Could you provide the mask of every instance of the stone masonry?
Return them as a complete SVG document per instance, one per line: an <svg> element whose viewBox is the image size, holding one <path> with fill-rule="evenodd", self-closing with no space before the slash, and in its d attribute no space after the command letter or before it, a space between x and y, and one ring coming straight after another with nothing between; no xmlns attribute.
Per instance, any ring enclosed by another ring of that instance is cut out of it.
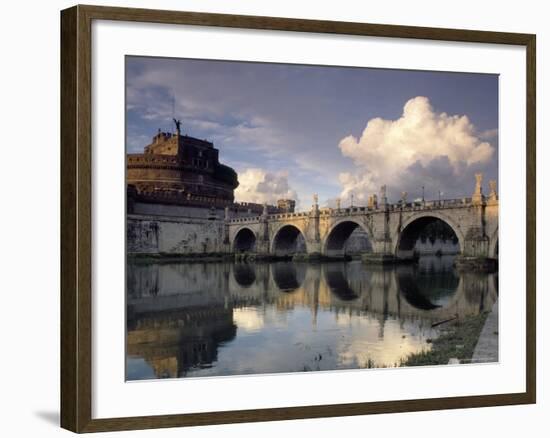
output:
<svg viewBox="0 0 550 438"><path fill-rule="evenodd" d="M226 211L225 217L172 217L166 216L129 214L127 222L128 252L154 254L198 254L248 252L260 256L289 255L295 251L297 240L302 239L305 254L313 258L321 256L338 257L344 255L347 238L359 227L368 238L370 257L375 261L399 261L413 258L419 231L429 223L440 220L452 229L457 238L460 257L466 259L498 259L498 199L495 182L490 182L490 194L486 197L482 192L482 176L477 174L475 190L471 197L436 201L407 201L405 194L399 202L392 204L388 202L384 185L378 195L371 197L368 206L344 208L319 208L316 197L309 211L270 214L266 208L261 215L242 217L231 217L231 213Z"/></svg>

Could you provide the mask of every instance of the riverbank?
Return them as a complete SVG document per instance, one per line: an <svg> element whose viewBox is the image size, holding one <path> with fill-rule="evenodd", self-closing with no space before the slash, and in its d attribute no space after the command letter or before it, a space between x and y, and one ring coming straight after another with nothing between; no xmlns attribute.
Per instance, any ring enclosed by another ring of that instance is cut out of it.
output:
<svg viewBox="0 0 550 438"><path fill-rule="evenodd" d="M498 299L494 304L491 312L487 318L482 331L478 342L475 348L472 359L472 363L491 362L498 362L499 338L499 326L498 322L499 318L498 303Z"/></svg>
<svg viewBox="0 0 550 438"><path fill-rule="evenodd" d="M171 253L129 253L127 256L128 261L139 263L210 263L229 262L252 263L265 263L283 261L300 263L337 262L349 261L360 258L349 256L326 256L318 254L306 254L284 255L263 254L251 253L243 252L245 253L187 253L183 254Z"/></svg>
<svg viewBox="0 0 550 438"><path fill-rule="evenodd" d="M430 350L411 355L401 362L400 366L410 366L443 365L448 364L451 359L458 359L459 363L466 362L471 362L477 344L490 312L484 312L478 315L467 317L447 323L441 330L441 335L431 342L432 347Z"/></svg>
<svg viewBox="0 0 550 438"><path fill-rule="evenodd" d="M222 253L192 254L155 253L149 254L145 253L127 254L127 260L136 263L150 264L151 263L167 264L172 263L204 263L230 261L234 260L234 256L232 254Z"/></svg>

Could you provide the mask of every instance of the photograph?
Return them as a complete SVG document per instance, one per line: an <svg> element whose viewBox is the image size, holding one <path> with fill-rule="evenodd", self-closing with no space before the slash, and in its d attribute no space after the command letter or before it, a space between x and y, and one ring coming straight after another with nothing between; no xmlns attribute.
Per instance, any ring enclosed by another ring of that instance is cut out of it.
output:
<svg viewBox="0 0 550 438"><path fill-rule="evenodd" d="M475 72L415 70L140 56L126 55L125 60L126 239L126 380L193 378L429 366L472 366L499 361L498 263L499 243L499 75Z"/></svg>

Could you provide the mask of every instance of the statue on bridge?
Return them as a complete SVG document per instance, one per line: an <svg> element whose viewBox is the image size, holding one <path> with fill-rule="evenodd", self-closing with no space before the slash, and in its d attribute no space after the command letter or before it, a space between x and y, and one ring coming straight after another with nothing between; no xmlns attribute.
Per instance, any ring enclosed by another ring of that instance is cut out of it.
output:
<svg viewBox="0 0 550 438"><path fill-rule="evenodd" d="M385 207L387 203L386 189L386 185L382 185L380 188L380 204L382 208L386 208Z"/></svg>
<svg viewBox="0 0 550 438"><path fill-rule="evenodd" d="M490 190L489 199L491 201L496 201L498 200L497 187L497 181L495 180L490 180L489 183Z"/></svg>
<svg viewBox="0 0 550 438"><path fill-rule="evenodd" d="M483 201L482 186L483 174L481 173L476 173L475 176L476 180L476 184L473 195L472 196L472 204L477 205L481 204Z"/></svg>
<svg viewBox="0 0 550 438"><path fill-rule="evenodd" d="M377 209L378 207L378 202L377 195L375 194L373 194L368 197L368 202L367 207L370 209Z"/></svg>
<svg viewBox="0 0 550 438"><path fill-rule="evenodd" d="M483 174L481 173L476 173L475 176L476 180L475 193L481 194L482 192L482 184Z"/></svg>

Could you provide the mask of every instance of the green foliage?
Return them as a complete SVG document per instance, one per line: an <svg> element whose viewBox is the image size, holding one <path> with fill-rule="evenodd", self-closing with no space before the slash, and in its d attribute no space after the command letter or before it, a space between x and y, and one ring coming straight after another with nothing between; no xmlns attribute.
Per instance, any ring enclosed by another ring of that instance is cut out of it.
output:
<svg viewBox="0 0 550 438"><path fill-rule="evenodd" d="M457 358L461 361L469 361L472 357L476 345L489 312L485 312L479 315L468 317L458 320L448 327L446 331L436 339L432 340L432 349L410 355L400 363L400 366L409 366L440 365L447 364L451 358Z"/></svg>

